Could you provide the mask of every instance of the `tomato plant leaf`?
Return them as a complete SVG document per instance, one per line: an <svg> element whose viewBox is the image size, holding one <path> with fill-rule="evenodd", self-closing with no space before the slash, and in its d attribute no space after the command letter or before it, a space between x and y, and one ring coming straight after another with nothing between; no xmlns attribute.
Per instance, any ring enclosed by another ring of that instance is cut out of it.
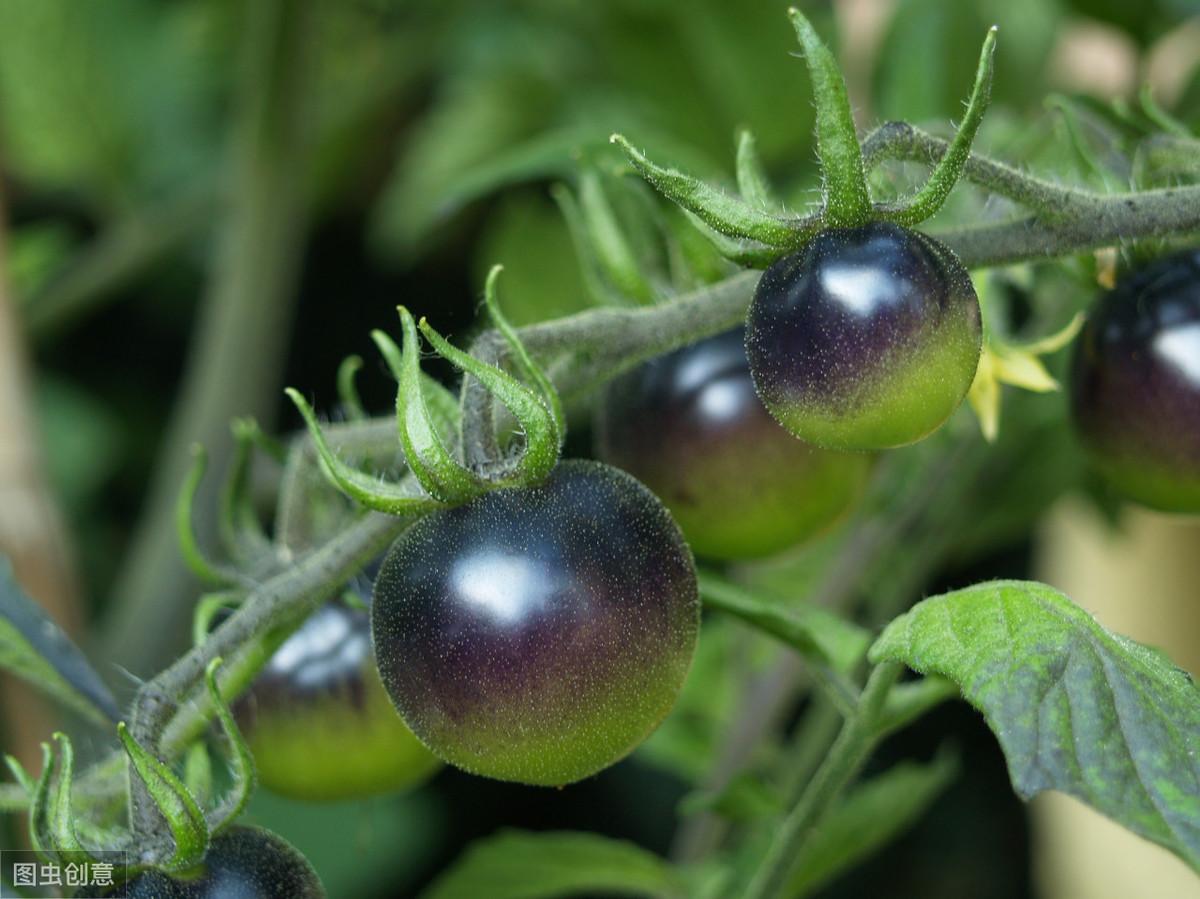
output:
<svg viewBox="0 0 1200 899"><path fill-rule="evenodd" d="M958 758L952 753L941 753L927 764L903 762L853 789L821 825L799 855L783 895L791 899L799 899L811 895L837 875L865 859L902 833L921 817L957 775L959 768Z"/></svg>
<svg viewBox="0 0 1200 899"><path fill-rule="evenodd" d="M435 881L422 895L422 899L473 899L485 895L493 899L542 899L576 895L582 892L640 896L671 896L680 894L675 872L660 857L630 843L586 833L562 832L531 833L506 830L472 845L458 861Z"/></svg>
<svg viewBox="0 0 1200 899"><path fill-rule="evenodd" d="M1162 653L1105 630L1089 614L1051 587L1033 582L996 581L925 600L887 626L870 651L871 662L898 660L920 672L939 672L959 684L966 699L982 711L1004 750L1015 791L1026 800L1048 788L1071 794L1136 833L1173 851L1200 871L1200 693L1188 674L1175 666Z"/></svg>
<svg viewBox="0 0 1200 899"><path fill-rule="evenodd" d="M38 604L26 595L14 579L8 561L0 556L0 665L97 723L109 724L120 716L119 706L106 685L81 652Z"/></svg>

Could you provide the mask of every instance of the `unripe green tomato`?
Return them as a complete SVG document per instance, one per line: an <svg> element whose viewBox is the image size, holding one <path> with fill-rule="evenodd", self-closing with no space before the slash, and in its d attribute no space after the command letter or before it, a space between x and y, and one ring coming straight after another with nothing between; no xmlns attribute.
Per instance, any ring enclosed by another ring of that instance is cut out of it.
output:
<svg viewBox="0 0 1200 899"><path fill-rule="evenodd" d="M812 445L838 450L877 450L918 442L942 425L961 403L973 381L982 347L981 309L967 271L949 249L929 236L889 223L877 222L860 227L822 231L800 250L775 262L761 277L747 317L746 349L755 386L766 407L789 432Z"/></svg>
<svg viewBox="0 0 1200 899"><path fill-rule="evenodd" d="M833 452L813 447L793 437L770 415L756 395L744 347L744 329L738 328L658 358L610 384L596 416L597 453L602 459L633 474L661 498L675 518L696 555L732 561L767 556L802 542L827 528L845 513L861 492L872 461L867 454Z"/></svg>
<svg viewBox="0 0 1200 899"><path fill-rule="evenodd" d="M318 609L279 647L246 694L236 703L235 712L253 754L261 784L277 794L304 800L338 800L398 791L422 782L440 765L437 758L420 743L396 713L382 687L371 649L368 612L334 601Z"/></svg>
<svg viewBox="0 0 1200 899"><path fill-rule="evenodd" d="M540 486L492 491L463 505L427 515L405 532L386 555L376 580L371 628L382 680L395 705L417 736L444 760L478 775L538 785L562 785L589 776L621 759L651 733L671 709L687 674L697 639L700 605L691 553L662 502L629 474L597 462L565 461Z"/></svg>

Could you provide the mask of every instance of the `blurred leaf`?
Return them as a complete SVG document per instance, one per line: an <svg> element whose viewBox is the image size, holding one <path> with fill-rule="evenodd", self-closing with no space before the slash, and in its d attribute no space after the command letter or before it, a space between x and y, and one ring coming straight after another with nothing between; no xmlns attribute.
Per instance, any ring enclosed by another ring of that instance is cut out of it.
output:
<svg viewBox="0 0 1200 899"><path fill-rule="evenodd" d="M707 811L712 811L731 821L752 821L783 813L782 798L778 790L769 786L756 776L746 771L734 777L722 790L715 792L694 792L684 797L679 806L679 812L684 815L692 815Z"/></svg>
<svg viewBox="0 0 1200 899"><path fill-rule="evenodd" d="M37 383L37 405L40 427L50 479L68 507L76 511L92 498L119 466L126 441L121 420L98 399L77 385L45 372Z"/></svg>
<svg viewBox="0 0 1200 899"><path fill-rule="evenodd" d="M1136 833L1167 848L1200 871L1200 713L1200 694L1190 676L1159 652L1105 630L1091 616L1053 588L1035 582L996 581L925 600L889 625L871 649L871 661L900 660L919 672L937 672L959 683L966 699L982 711L1004 750L1015 791L1025 800L1053 788L1072 795Z"/></svg>
<svg viewBox="0 0 1200 899"><path fill-rule="evenodd" d="M874 82L878 117L885 119L905 119L913 121L949 121L961 117L963 100L968 94L977 62L979 44L990 26L999 25L995 62L996 72L993 87L993 103L1024 105L1040 101L1044 88L1039 73L1043 70L1056 35L1061 13L1056 0L985 0L975 3L949 3L944 0L901 0L893 9L891 21L876 63Z"/></svg>
<svg viewBox="0 0 1200 899"><path fill-rule="evenodd" d="M676 874L661 858L630 843L586 833L558 832L533 833L506 830L471 845L461 858L422 894L422 899L536 899L598 893L658 897L678 894Z"/></svg>
<svg viewBox="0 0 1200 899"><path fill-rule="evenodd" d="M953 754L943 753L926 765L903 761L880 775L853 788L813 833L796 860L796 866L782 894L790 899L799 899L811 895L842 872L861 862L886 845L914 824L959 773L959 762Z"/></svg>
<svg viewBox="0 0 1200 899"><path fill-rule="evenodd" d="M51 221L34 223L14 229L9 236L7 259L7 273L15 296L22 302L39 290L63 267L75 243L70 230L62 223Z"/></svg>
<svg viewBox="0 0 1200 899"><path fill-rule="evenodd" d="M703 637L698 644L687 679L671 713L658 728L636 751L636 759L669 771L689 783L698 783L707 775L718 746L723 742L735 714L741 694L738 685L760 673L771 659L777 658L777 646L766 640L752 639L744 627L725 618L715 617L704 621Z"/></svg>
<svg viewBox="0 0 1200 899"><path fill-rule="evenodd" d="M203 57L203 32L195 29L195 17L208 15L215 4L153 4L140 0L111 0L105 3L76 3L71 0L40 0L36 3L0 3L0 122L5 135L6 163L23 177L47 187L94 192L104 204L123 203L131 192L177 181L209 163L217 143L208 115L217 73L224 70Z"/></svg>
<svg viewBox="0 0 1200 899"><path fill-rule="evenodd" d="M527 191L506 196L489 219L476 251L473 283L482 286L488 270L495 264L504 265L503 304L506 316L517 326L568 315L588 307L591 303L568 230L558 208L546 198Z"/></svg>
<svg viewBox="0 0 1200 899"><path fill-rule="evenodd" d="M9 561L0 556L0 666L42 690L91 720L101 724L110 724L120 716L120 710L110 691L82 653L47 615L44 609L28 597L14 579Z"/></svg>
<svg viewBox="0 0 1200 899"><path fill-rule="evenodd" d="M284 836L314 865L331 899L385 894L410 896L446 837L449 812L434 790L422 789L401 795L377 797L367 800L328 802L305 802L290 800L260 789L252 798L246 818Z"/></svg>
<svg viewBox="0 0 1200 899"><path fill-rule="evenodd" d="M741 619L781 640L818 664L828 664L839 671L848 672L857 665L870 642L870 635L867 631L827 610L808 604L774 602L760 592L745 588L709 572L701 571L699 577L701 595L705 602Z"/></svg>

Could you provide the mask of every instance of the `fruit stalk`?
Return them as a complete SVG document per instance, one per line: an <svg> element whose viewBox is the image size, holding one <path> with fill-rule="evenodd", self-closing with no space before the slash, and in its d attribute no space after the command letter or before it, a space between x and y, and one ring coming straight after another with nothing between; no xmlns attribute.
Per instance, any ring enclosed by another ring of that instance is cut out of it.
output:
<svg viewBox="0 0 1200 899"><path fill-rule="evenodd" d="M865 763L879 739L877 726L884 700L901 672L901 666L895 663L883 663L873 670L861 695L857 710L845 723L833 746L796 805L783 821L763 862L744 895L744 899L771 899L781 893L791 866L808 837L837 798Z"/></svg>

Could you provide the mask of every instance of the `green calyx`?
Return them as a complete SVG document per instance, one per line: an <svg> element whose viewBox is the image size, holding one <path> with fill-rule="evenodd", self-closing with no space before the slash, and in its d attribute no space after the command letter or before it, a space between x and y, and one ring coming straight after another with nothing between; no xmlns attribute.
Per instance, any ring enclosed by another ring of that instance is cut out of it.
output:
<svg viewBox="0 0 1200 899"><path fill-rule="evenodd" d="M685 174L653 163L620 134L611 139L623 149L636 170L660 192L683 208L710 236L719 253L740 264L759 268L802 246L821 229L858 227L876 219L914 227L939 211L964 170L974 138L990 100L996 27L990 29L984 41L976 76L965 115L950 146L934 166L925 184L910 198L898 204L873 204L868 189L863 154L856 132L844 80L830 49L823 43L804 14L795 8L788 10L812 81L816 105L816 142L823 183L822 205L807 216L786 214L767 183L750 134L744 131L738 135L737 160L738 197Z"/></svg>
<svg viewBox="0 0 1200 899"><path fill-rule="evenodd" d="M405 307L398 307L402 332L402 348L380 330L371 335L397 383L396 422L400 444L410 477L393 482L344 461L326 437L310 404L293 387L285 390L305 420L324 475L343 493L367 508L399 516L421 515L443 506L461 504L491 489L531 485L544 479L557 463L565 430L565 418L558 394L548 376L532 359L515 330L499 310L495 283L502 268L495 266L487 279L484 300L493 323L504 340L515 376L496 364L491 364L453 346L423 319L418 324ZM462 459L459 404L445 388L421 372L420 364L421 334L436 352L465 374L477 381L510 412L525 440L513 454L468 465ZM343 371L342 395L345 403L355 364L351 362Z"/></svg>
<svg viewBox="0 0 1200 899"><path fill-rule="evenodd" d="M117 725L117 734L130 762L130 775L140 780L162 823L161 835L153 825L148 833L138 834L140 857L130 874L151 868L174 874L190 872L202 862L212 837L231 825L243 811L255 787L256 777L252 755L218 686L216 673L222 662L218 657L209 663L203 676L227 747L230 786L226 794L206 811L202 804L209 802L212 784L207 747L201 742L192 746L184 778L135 738L123 721ZM50 833L55 851L83 850L75 834L69 803L71 761L70 744L63 737L62 770L51 793L40 784L50 782L54 765L50 755L30 809L34 824L42 827L33 833ZM48 801L41 798L45 792L52 796ZM49 820L48 828L41 819ZM42 808L49 807L49 816Z"/></svg>

